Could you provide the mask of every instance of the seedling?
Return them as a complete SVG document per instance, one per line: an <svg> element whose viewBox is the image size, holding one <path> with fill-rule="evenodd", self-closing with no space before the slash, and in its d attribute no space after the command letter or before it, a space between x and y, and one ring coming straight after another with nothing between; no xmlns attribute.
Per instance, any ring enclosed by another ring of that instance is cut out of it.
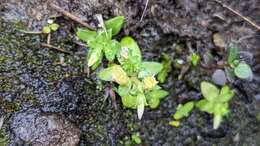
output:
<svg viewBox="0 0 260 146"><path fill-rule="evenodd" d="M192 101L188 102L183 105L184 104L180 104L177 106L177 110L173 116L173 118L176 120L169 122L170 125L175 127L179 127L180 123L180 121L181 119L189 116L190 114L190 113L194 107L194 103L195 102Z"/></svg>
<svg viewBox="0 0 260 146"><path fill-rule="evenodd" d="M128 108L137 109L138 118L141 119L144 111L144 107L148 106L153 109L158 107L161 99L168 95L168 92L163 90L157 85L158 81L157 81L155 76L161 71L163 67L160 63L154 62L142 61L141 51L135 41L130 37L126 37L121 40L121 47L117 55L117 59L120 65L114 64L103 70L98 75L101 80L107 81L111 81L115 82L119 85L116 91L121 97L122 102L124 107Z"/></svg>
<svg viewBox="0 0 260 146"><path fill-rule="evenodd" d="M162 61L163 69L159 72L158 76L158 80L160 83L164 83L167 77L169 72L170 72L171 68L171 65L172 61L171 61L169 56L167 54L163 53L162 56Z"/></svg>
<svg viewBox="0 0 260 146"><path fill-rule="evenodd" d="M228 115L229 111L229 107L228 103L234 95L234 90L232 90L226 85L223 86L220 91L215 85L205 81L202 81L200 87L201 87L201 91L204 98L197 102L196 105L200 110L214 115L213 126L214 129L217 129L221 123L223 119L223 117Z"/></svg>
<svg viewBox="0 0 260 146"><path fill-rule="evenodd" d="M185 117L188 117L194 106L194 102L190 101L190 102L183 104L185 105L180 104L178 105L176 113L173 115L173 117L175 120L179 120Z"/></svg>
<svg viewBox="0 0 260 146"><path fill-rule="evenodd" d="M140 139L140 134L138 133L134 133L131 137L132 143L137 144L141 144L142 142L141 137Z"/></svg>
<svg viewBox="0 0 260 146"><path fill-rule="evenodd" d="M192 53L190 57L191 62L193 66L197 66L198 63L200 59L200 56L195 53Z"/></svg>
<svg viewBox="0 0 260 146"><path fill-rule="evenodd" d="M233 71L236 76L241 79L250 79L254 76L253 75L251 68L246 62L239 59L239 53L238 55L239 51L238 48L233 45L229 48L228 57L228 64L229 64L232 69L233 67Z"/></svg>
<svg viewBox="0 0 260 146"><path fill-rule="evenodd" d="M100 64L104 55L109 62L113 62L119 49L121 48L120 43L114 39L111 38L116 35L120 32L124 21L124 17L122 16L118 16L116 17L108 20L103 23L103 22L104 21L100 20L101 24L101 28L97 31L93 31L86 29L78 29L77 34L78 38L87 43L89 49L87 57L88 66L93 68L93 70L97 68Z"/></svg>
<svg viewBox="0 0 260 146"><path fill-rule="evenodd" d="M43 33L48 34L52 32L54 32L58 30L59 26L56 22L55 24L54 21L50 19L49 21L48 19L48 25L44 26L42 30Z"/></svg>

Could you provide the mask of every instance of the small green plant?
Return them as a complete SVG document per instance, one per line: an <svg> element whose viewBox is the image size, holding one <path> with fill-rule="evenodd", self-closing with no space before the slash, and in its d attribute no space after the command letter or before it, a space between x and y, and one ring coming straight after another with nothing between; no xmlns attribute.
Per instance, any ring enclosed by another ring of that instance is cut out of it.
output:
<svg viewBox="0 0 260 146"><path fill-rule="evenodd" d="M141 144L142 142L141 137L140 139L140 134L138 133L134 133L131 137L132 143L137 144Z"/></svg>
<svg viewBox="0 0 260 146"><path fill-rule="evenodd" d="M191 114L190 113L194 107L194 103L195 102L191 101L189 102L188 102L183 105L184 104L180 104L177 106L177 110L176 112L173 116L173 117L175 120L179 120L185 117L187 117Z"/></svg>
<svg viewBox="0 0 260 146"><path fill-rule="evenodd" d="M202 94L204 98L197 102L196 105L200 110L214 115L213 126L214 129L217 129L222 121L224 116L227 116L229 112L229 105L228 103L234 95L234 91L230 89L227 85L224 85L220 90L214 85L208 82L204 81L202 81L200 86Z"/></svg>
<svg viewBox="0 0 260 146"><path fill-rule="evenodd" d="M231 45L230 49L229 47L228 56L228 63L233 70L234 74L239 78L244 79L251 79L253 75L251 68L245 61L241 61L239 58L239 52L238 48L233 45Z"/></svg>
<svg viewBox="0 0 260 146"><path fill-rule="evenodd" d="M113 81L120 85L116 90L116 91L121 97L122 102L124 107L128 108L137 109L138 117L140 120L144 111L144 106L150 106L150 108L156 108L159 104L161 99L168 95L168 92L161 89L158 85L155 77L163 68L161 64L156 62L152 62L142 61L141 52L138 46L134 40L130 37L124 37L121 42L121 48L117 54L117 58L120 65L113 65L101 71L98 76L102 80L109 81Z"/></svg>
<svg viewBox="0 0 260 146"><path fill-rule="evenodd" d="M186 103L183 105L184 104L180 104L178 105L176 110L177 110L173 116L174 120L174 121L169 122L170 125L175 127L179 127L180 123L180 121L181 119L189 116L191 111L193 110L195 103L192 101Z"/></svg>
<svg viewBox="0 0 260 146"><path fill-rule="evenodd" d="M191 62L193 66L197 66L198 63L200 59L200 56L195 53L192 53L190 57Z"/></svg>
<svg viewBox="0 0 260 146"><path fill-rule="evenodd" d="M103 23L102 22L104 21L100 21L102 26L100 30L96 31L92 31L87 29L79 29L77 30L77 34L78 38L87 43L89 49L87 57L87 61L89 68L90 66L93 70L95 69L101 64L104 54L106 58L109 62L113 62L119 49L121 48L120 43L116 40L111 38L114 36L119 33L121 29L124 22L124 17L122 16L118 16L116 17L108 20Z"/></svg>
<svg viewBox="0 0 260 146"><path fill-rule="evenodd" d="M170 72L171 68L171 65L172 61L171 61L169 56L167 54L163 53L162 56L162 62L163 68L158 74L158 80L160 83L164 83L167 77L169 72Z"/></svg>
<svg viewBox="0 0 260 146"><path fill-rule="evenodd" d="M120 42L111 38L115 35L119 33L121 29L124 22L124 16L119 16L108 20L103 23L102 18L98 17L100 23L103 28L97 31L93 31L86 29L78 29L77 36L82 40L86 42L89 47L89 51L87 57L88 66L94 69L99 66L102 60L103 56L109 61L108 67L100 71L98 75L99 79L106 81L114 82L118 84L118 87L113 89L120 95L124 107L128 108L137 109L137 115L140 120L142 116L144 111L145 106L149 106L151 109L158 107L161 99L168 95L167 91L161 89L161 87L157 85L156 75L163 70L163 65L157 62L142 61L141 51L134 39L128 36L122 38Z"/></svg>
<svg viewBox="0 0 260 146"><path fill-rule="evenodd" d="M48 25L44 26L42 30L43 33L49 34L50 33L58 30L59 26L57 23L54 23L54 20L50 20L52 19L48 20Z"/></svg>

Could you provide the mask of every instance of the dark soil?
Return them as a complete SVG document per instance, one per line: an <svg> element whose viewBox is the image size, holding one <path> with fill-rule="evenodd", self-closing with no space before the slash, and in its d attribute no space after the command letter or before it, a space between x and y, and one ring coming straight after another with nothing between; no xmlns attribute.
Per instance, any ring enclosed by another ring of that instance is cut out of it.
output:
<svg viewBox="0 0 260 146"><path fill-rule="evenodd" d="M145 5L145 0L126 0L122 1L112 0L101 1L95 0L60 0L57 4L94 26L97 24L94 14L102 14L105 19L122 14L126 17L125 26L118 38L124 35L129 35L135 37L140 46L145 60L157 60L162 52L169 54L172 59L184 59L184 66L178 66L174 65L166 83L161 86L170 91L170 95L162 101L159 108L154 110L146 109L142 121L137 120L136 111L123 108L119 98L116 99L118 109L114 108L112 99L105 100L104 91L100 89L101 84L96 78L96 70L88 78L84 66L87 48L80 46L75 38L75 31L80 25L62 16L47 6L46 0L20 0L14 1L0 0L0 118L4 116L3 132L9 137L9 146L34 144L32 139L26 140L17 137L17 131L19 127L19 114L27 114L28 110L37 110L31 117L36 118L42 114L35 114L39 111L57 116L61 116L63 120L68 121L68 127L60 133L66 133L68 129L76 125L75 135L80 135L79 145L121 145L130 138L132 134L139 132L142 140L142 145L191 145L210 146L215 145L224 146L228 145L249 146L260 146L260 47L260 32L239 17L212 1L200 0L150 0L144 20L140 21ZM199 82L203 80L211 80L212 73L217 69L216 65L226 58L226 50L220 49L213 42L213 33L219 33L227 45L234 41L245 53L241 55L253 68L254 76L252 81L236 80L230 84L236 91L236 96L232 99L230 107L231 111L229 115L217 130L212 129L212 117L195 109L189 118L182 120L179 128L169 126L168 122L172 120L172 115L176 110L177 104L192 100L196 100L200 98ZM46 41L46 36L21 33L20 29L39 31L50 17L56 17L56 22L62 26L58 31L53 33L51 43L56 46L64 48L73 54L64 54L55 50L43 47L39 44ZM229 0L226 4L260 24L260 1L256 0L239 1ZM197 67L192 67L183 75L181 80L177 79L183 67L186 66L187 57L192 51L197 52L202 58L202 64ZM60 63L64 58L64 64Z"/></svg>

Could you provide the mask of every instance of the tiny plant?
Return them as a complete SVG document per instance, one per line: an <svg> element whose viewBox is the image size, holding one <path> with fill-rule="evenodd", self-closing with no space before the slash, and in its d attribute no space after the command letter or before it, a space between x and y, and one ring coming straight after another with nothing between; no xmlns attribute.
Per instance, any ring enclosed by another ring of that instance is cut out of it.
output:
<svg viewBox="0 0 260 146"><path fill-rule="evenodd" d="M220 90L214 85L208 82L204 81L202 81L200 86L202 94L204 98L197 102L196 105L200 110L214 115L213 124L213 128L216 129L218 128L222 121L224 116L227 116L229 112L229 105L228 103L234 95L234 91L230 89L227 85L224 85Z"/></svg>
<svg viewBox="0 0 260 146"><path fill-rule="evenodd" d="M180 104L178 105L176 110L177 110L173 116L174 120L174 121L169 122L170 125L175 127L179 127L180 123L180 121L179 120L185 117L187 117L191 114L190 113L194 107L194 104L196 104L192 101L186 103L183 105L184 104Z"/></svg>
<svg viewBox="0 0 260 146"><path fill-rule="evenodd" d="M168 95L167 91L161 89L161 87L157 85L156 75L163 70L164 66L157 62L143 61L142 58L141 51L134 39L128 36L122 38L120 42L112 38L117 35L120 31L124 22L124 16L119 16L103 22L102 17L98 17L101 27L101 29L97 31L93 31L86 29L78 29L77 36L82 40L87 43L89 49L87 57L88 66L94 69L98 67L101 63L103 56L109 61L108 67L100 71L98 75L99 79L106 81L115 82L119 86L113 89L120 95L124 107L128 108L137 109L137 115L140 120L142 116L144 111L145 106L149 106L151 109L158 107L161 99Z"/></svg>
<svg viewBox="0 0 260 146"><path fill-rule="evenodd" d="M48 23L47 25L43 27L42 32L48 34L50 33L58 30L59 26L57 23L54 23L54 20L50 19L49 18Z"/></svg>
<svg viewBox="0 0 260 146"><path fill-rule="evenodd" d="M144 107L148 105L151 109L158 107L161 99L168 95L167 91L161 89L161 87L157 85L158 83L155 77L163 68L161 64L156 62L141 61L141 52L138 46L134 40L130 37L126 37L122 39L121 44L122 48L118 53L117 58L120 64L120 65L114 64L107 68L101 71L98 76L101 80L110 81L114 81L119 85L116 91L121 97L122 102L124 107L128 108L137 109L138 118L141 119L144 111ZM127 53L122 53L123 50L124 52L127 48Z"/></svg>
<svg viewBox="0 0 260 146"><path fill-rule="evenodd" d="M193 66L197 66L200 59L200 56L195 53L192 53L190 57L191 62Z"/></svg>
<svg viewBox="0 0 260 146"><path fill-rule="evenodd" d="M114 18L108 20L103 23L102 19L100 20L101 24L101 28L97 31L93 31L86 29L78 29L77 34L78 38L87 43L89 49L87 57L87 62L89 67L92 67L93 70L96 69L101 63L104 55L109 62L113 62L119 49L120 49L120 43L114 39L111 38L116 35L120 32L124 21L124 17L123 16L119 16Z"/></svg>
<svg viewBox="0 0 260 146"><path fill-rule="evenodd" d="M140 139L140 134L138 133L134 133L133 135L132 133L131 140L134 144L141 144L142 142L141 137Z"/></svg>
<svg viewBox="0 0 260 146"><path fill-rule="evenodd" d="M253 75L251 68L246 62L239 59L239 52L238 48L233 45L231 45L230 49L229 47L228 56L228 63L233 70L234 74L239 78L244 79L251 79Z"/></svg>
<svg viewBox="0 0 260 146"><path fill-rule="evenodd" d="M175 120L179 120L185 117L188 117L190 113L194 107L194 102L191 101L184 104L185 105L180 104L177 106L177 110L175 114L174 113L173 117Z"/></svg>
<svg viewBox="0 0 260 146"><path fill-rule="evenodd" d="M169 72L170 72L171 68L171 65L172 61L171 61L169 56L167 54L163 53L162 56L162 61L163 69L159 72L158 76L158 80L160 83L164 83L167 77Z"/></svg>

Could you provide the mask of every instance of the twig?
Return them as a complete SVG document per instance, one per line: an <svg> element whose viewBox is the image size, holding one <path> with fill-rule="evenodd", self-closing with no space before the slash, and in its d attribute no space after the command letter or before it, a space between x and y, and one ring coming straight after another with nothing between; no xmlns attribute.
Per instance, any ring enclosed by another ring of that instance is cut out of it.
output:
<svg viewBox="0 0 260 146"><path fill-rule="evenodd" d="M146 2L144 10L141 17L140 22L142 21L145 14L148 6L149 0L146 0Z"/></svg>
<svg viewBox="0 0 260 146"><path fill-rule="evenodd" d="M47 40L47 44L50 44L51 38L51 33L48 33Z"/></svg>
<svg viewBox="0 0 260 146"><path fill-rule="evenodd" d="M57 51L68 54L71 54L71 52L69 52L63 49L49 44L43 43L40 44L44 47L45 47L57 50Z"/></svg>
<svg viewBox="0 0 260 146"><path fill-rule="evenodd" d="M222 2L218 0L213 0L222 6L223 7L227 9L235 14L239 16L253 26L257 29L260 30L260 26L248 18L244 16L230 7L222 3Z"/></svg>
<svg viewBox="0 0 260 146"><path fill-rule="evenodd" d="M53 3L49 1L48 3L50 7L66 16L74 21L75 21L79 23L85 27L89 28L87 29L95 30L95 28L94 28L87 23L81 20L81 19L67 11L58 6Z"/></svg>
<svg viewBox="0 0 260 146"><path fill-rule="evenodd" d="M18 31L26 34L42 34L42 32L40 31L30 31L18 29Z"/></svg>

